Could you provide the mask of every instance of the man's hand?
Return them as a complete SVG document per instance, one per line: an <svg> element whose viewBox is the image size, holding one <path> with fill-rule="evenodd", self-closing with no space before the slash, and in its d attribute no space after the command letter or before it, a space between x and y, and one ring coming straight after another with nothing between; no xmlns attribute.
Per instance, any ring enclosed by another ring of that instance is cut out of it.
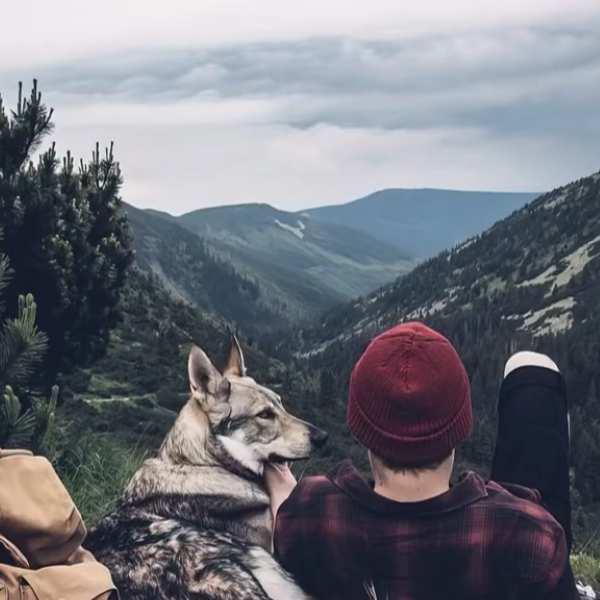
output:
<svg viewBox="0 0 600 600"><path fill-rule="evenodd" d="M297 483L287 463L265 463L264 476L265 486L271 502L271 509L273 517L273 525L275 525L278 510L282 503L286 500ZM271 542L271 551L273 554L274 548L274 540L272 535Z"/></svg>
<svg viewBox="0 0 600 600"><path fill-rule="evenodd" d="M274 521L278 510L282 503L286 500L297 483L287 463L266 463L264 471L264 478L266 489L271 501L271 508Z"/></svg>

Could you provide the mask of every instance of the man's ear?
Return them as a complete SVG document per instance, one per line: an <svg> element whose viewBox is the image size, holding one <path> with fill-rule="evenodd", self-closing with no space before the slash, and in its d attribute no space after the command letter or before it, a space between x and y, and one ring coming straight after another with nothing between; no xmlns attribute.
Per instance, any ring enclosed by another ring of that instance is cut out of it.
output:
<svg viewBox="0 0 600 600"><path fill-rule="evenodd" d="M224 376L226 377L230 375L242 378L246 376L246 371L243 353L236 336L232 333L231 340L231 345L230 352L226 368L225 367Z"/></svg>

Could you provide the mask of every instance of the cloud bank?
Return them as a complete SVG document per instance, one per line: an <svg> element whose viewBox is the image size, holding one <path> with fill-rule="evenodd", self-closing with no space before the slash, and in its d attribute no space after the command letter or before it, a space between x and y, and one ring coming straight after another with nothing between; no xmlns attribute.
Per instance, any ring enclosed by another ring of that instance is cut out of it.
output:
<svg viewBox="0 0 600 600"><path fill-rule="evenodd" d="M166 47L124 44L104 47L93 56L66 59L58 54L50 61L26 59L20 69L0 67L0 90L10 103L16 81L37 76L47 101L56 108L56 138L61 148L88 155L95 140L114 141L126 175L125 200L178 213L202 206L263 200L289 210L348 200L384 187L451 187L463 189L546 190L600 168L600 124L595 106L600 95L600 8L593 2L574 2L565 14L566 2L545 2L544 19L525 9L518 14L512 2L473 23L473 15L460 25L453 14L425 20L424 15L404 15L409 24L402 35L389 35L399 29L400 17L389 2L378 3L397 18L374 28L371 37L352 35L352 18L333 27L313 26L320 35L305 35L301 18L293 35L285 33L285 23L270 36L255 28L238 34L247 41L231 43L224 34L212 44L187 44L187 28L181 24L180 44L171 40ZM265 9L268 1L256 2Z"/></svg>

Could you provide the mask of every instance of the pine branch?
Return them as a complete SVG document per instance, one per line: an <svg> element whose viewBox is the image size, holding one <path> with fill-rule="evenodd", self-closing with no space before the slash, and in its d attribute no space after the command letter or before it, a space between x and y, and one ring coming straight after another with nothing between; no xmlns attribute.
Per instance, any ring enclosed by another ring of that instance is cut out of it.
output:
<svg viewBox="0 0 600 600"><path fill-rule="evenodd" d="M4 397L4 401L0 406L0 413L2 428L0 439L0 445L7 447L24 447L28 446L35 432L36 424L36 418L32 411L29 410L21 414L22 405L10 386L6 386Z"/></svg>
<svg viewBox="0 0 600 600"><path fill-rule="evenodd" d="M6 289L10 282L10 278L12 275L12 271L8 258L5 256L0 254L0 316L3 314L5 306L1 296L3 291Z"/></svg>
<svg viewBox="0 0 600 600"><path fill-rule="evenodd" d="M16 135L21 134L21 140L15 154L15 160L12 165L12 169L15 173L24 162L35 150L39 145L43 137L53 129L52 119L53 113L52 108L48 111L42 103L42 95L37 89L37 79L34 79L31 93L29 99L24 99L22 82L19 83L17 110L11 112L14 124L9 133ZM9 173L4 176L9 177L13 173Z"/></svg>
<svg viewBox="0 0 600 600"><path fill-rule="evenodd" d="M37 399L32 403L33 412L35 415L38 432L38 440L36 440L37 450L47 456L53 456L55 449L54 427L55 419L55 413L57 404L59 388L55 384L52 389L51 397L48 401Z"/></svg>
<svg viewBox="0 0 600 600"><path fill-rule="evenodd" d="M5 322L3 330L0 336L0 380L5 384L19 385L25 383L35 370L42 358L47 348L47 338L46 334L38 330L35 322L36 314L36 306L32 296L19 297L19 311L17 319L12 319Z"/></svg>

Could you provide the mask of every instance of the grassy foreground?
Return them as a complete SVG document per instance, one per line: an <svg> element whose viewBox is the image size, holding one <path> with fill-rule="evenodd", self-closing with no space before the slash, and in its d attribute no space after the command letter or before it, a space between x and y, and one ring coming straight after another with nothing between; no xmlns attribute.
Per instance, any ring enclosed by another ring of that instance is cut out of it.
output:
<svg viewBox="0 0 600 600"><path fill-rule="evenodd" d="M143 461L146 452L139 448L128 449L108 439L107 435L97 434L83 439L76 445L63 451L55 461L57 471L77 507L81 513L88 528L92 526L111 509L113 502L119 497L128 481Z"/></svg>

